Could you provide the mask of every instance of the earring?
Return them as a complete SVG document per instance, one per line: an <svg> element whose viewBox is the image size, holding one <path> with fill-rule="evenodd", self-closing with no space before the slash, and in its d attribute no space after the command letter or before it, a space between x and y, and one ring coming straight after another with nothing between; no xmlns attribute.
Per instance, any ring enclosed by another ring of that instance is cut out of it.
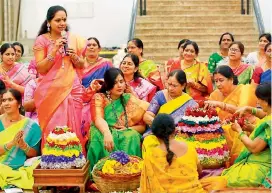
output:
<svg viewBox="0 0 272 193"><path fill-rule="evenodd" d="M110 100L111 99L110 95L110 91L106 91L107 98Z"/></svg>
<svg viewBox="0 0 272 193"><path fill-rule="evenodd" d="M47 30L49 33L50 29L50 25L51 24L47 23Z"/></svg>

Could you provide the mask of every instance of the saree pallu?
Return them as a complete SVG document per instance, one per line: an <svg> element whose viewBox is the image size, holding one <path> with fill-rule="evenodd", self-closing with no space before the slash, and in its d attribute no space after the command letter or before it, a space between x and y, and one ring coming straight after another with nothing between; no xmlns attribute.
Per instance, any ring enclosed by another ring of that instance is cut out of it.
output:
<svg viewBox="0 0 272 193"><path fill-rule="evenodd" d="M197 104L188 94L184 93L181 96L169 101L166 100L165 96L163 91L158 91L160 92L157 92L153 99L152 99L148 108L147 111L149 111L155 114L156 115L159 113L165 113L171 115L175 122L175 124L177 124L185 113L185 111L187 108L188 107L192 107L197 106Z"/></svg>
<svg viewBox="0 0 272 193"><path fill-rule="evenodd" d="M33 173L33 169L37 166L35 165L28 167L23 166L25 161L27 157L24 151L17 147L13 147L7 152L0 156L0 186L2 189L6 186L10 185L14 185L21 188L28 189L32 189L33 183L34 183L34 179L32 175ZM5 129L1 121L0 122L0 145L2 146L7 143L14 139L17 133L22 130L24 131L24 139L27 144L38 152L40 152L41 130L37 123L33 121L28 118L25 118Z"/></svg>
<svg viewBox="0 0 272 193"><path fill-rule="evenodd" d="M261 152L256 154L251 153L245 147L236 160L235 159L235 164L228 169L224 170L221 177L216 177L208 178L201 180L203 186L208 190L218 190L222 189L226 187L256 187L263 186L269 188L271 187L271 149L270 151L271 145L271 115L268 115L260 121L258 125L250 136L251 139L253 140L257 137L263 140L267 143L267 148Z"/></svg>
<svg viewBox="0 0 272 193"><path fill-rule="evenodd" d="M254 68L253 66L245 64L241 64L238 68L234 69L232 69L234 73L238 78L238 84L249 84L251 83L252 75L253 77Z"/></svg>
<svg viewBox="0 0 272 193"><path fill-rule="evenodd" d="M24 97L24 101L28 101L33 99L34 97L34 93L37 87L37 80L33 79L31 80L27 83L27 84L25 88ZM27 112L26 111L25 116L33 120L38 123L38 118L36 110L35 110L31 112Z"/></svg>
<svg viewBox="0 0 272 193"><path fill-rule="evenodd" d="M32 78L32 77L28 72L27 68L22 64L18 63L15 63L15 64L11 70L7 72L7 74L11 81L12 81L17 84L21 86L25 86ZM0 79L2 79L2 75L0 75Z"/></svg>
<svg viewBox="0 0 272 193"><path fill-rule="evenodd" d="M154 62L155 61L149 60L145 60L139 64L139 71L144 78L145 78L154 85L157 86L158 89L161 90L165 87L164 86L162 82L162 80L158 67Z"/></svg>
<svg viewBox="0 0 272 193"><path fill-rule="evenodd" d="M192 87L186 87L186 93L190 95L193 99L198 100L205 100L213 90L213 86L209 71L208 70L207 66L203 63L200 62L196 60L194 65L193 65L190 67L183 70L184 71L186 75L187 81L190 80L202 85L206 87L207 91L206 92L202 92L199 90ZM180 61L178 61L171 66L170 71L170 72L174 70L182 70Z"/></svg>
<svg viewBox="0 0 272 193"><path fill-rule="evenodd" d="M210 73L213 73L217 67L217 66L227 64L228 60L229 60L228 57L223 57L219 54L216 52L217 53L213 53L209 58L208 65L208 69Z"/></svg>
<svg viewBox="0 0 272 193"><path fill-rule="evenodd" d="M170 166L166 160L166 155L167 153L156 146L150 147L149 144L149 139L156 136L147 136L144 140L142 148L143 148L143 154L144 164L141 177L140 186L140 192L149 193L169 193L176 192L193 193L191 192L200 193L205 193L198 179L197 165L198 159L197 154L195 149L189 146L186 153L182 156L178 157L174 157ZM153 141L153 139L150 140Z"/></svg>
<svg viewBox="0 0 272 193"><path fill-rule="evenodd" d="M267 70L261 74L260 83L272 82L271 81L271 69L269 69Z"/></svg>
<svg viewBox="0 0 272 193"><path fill-rule="evenodd" d="M113 151L122 150L131 155L135 155L141 157L141 149L140 144L141 136L136 130L129 128L136 125L143 125L142 119L145 112L148 106L148 103L140 100L130 94L123 94L124 102L125 107L128 121L128 128L124 130L119 130L115 128L115 125L119 125L125 126L126 119L124 109L121 102L120 98L110 103L104 94L98 93L94 95L94 96L91 102L91 109L92 117L93 121L98 117L104 118L109 127L111 133L113 137L114 145ZM88 152L88 158L90 161L90 171L99 160L111 154L104 147L104 136L96 126L92 125L90 129L90 134ZM115 113L118 118L116 121Z"/></svg>
<svg viewBox="0 0 272 193"><path fill-rule="evenodd" d="M138 78L137 80L133 80L128 83L133 89L133 90L140 100L143 100L149 102L151 101L155 94L157 89L156 86L155 86L146 80L142 78Z"/></svg>
<svg viewBox="0 0 272 193"><path fill-rule="evenodd" d="M254 85L242 85L242 84L236 86L235 90L226 97L224 98L221 92L217 89L212 93L211 94L209 100L219 101L224 103L233 105L237 107L249 106L256 107L257 105L257 98L254 93L255 93L255 90L256 86ZM230 151L230 156L233 158L237 157L241 151L244 146L242 142L240 141L238 137L238 133L234 131L231 129L231 125L225 125L221 128L223 128L227 141L228 146ZM218 115L221 121L228 119L232 116L232 114L226 111L220 110L222 109L217 108Z"/></svg>
<svg viewBox="0 0 272 193"><path fill-rule="evenodd" d="M36 107L39 121L41 127L43 132L42 143L42 148L46 140L47 135L57 126L69 126L76 134L80 140L84 151L85 141L83 138L83 132L81 127L82 105L82 98L83 88L71 61L69 57L64 55L59 49L55 58L53 67L44 75L42 79L38 84L34 97ZM34 47L34 52L36 61L42 61L52 49L53 43L44 35L37 37ZM74 49L77 55L81 56L86 46L86 40L79 38L74 35L69 33L68 36L68 43L69 47Z"/></svg>
<svg viewBox="0 0 272 193"><path fill-rule="evenodd" d="M95 65L86 67L85 69L77 69L78 74L81 79L82 85L84 86L83 97L82 119L82 128L84 128L84 134L83 132L84 137L88 138L89 136L89 132L91 121L90 102L92 97L95 93L90 87L94 80L99 79L104 79L104 74L108 69L112 67L112 63L108 60L100 57Z"/></svg>

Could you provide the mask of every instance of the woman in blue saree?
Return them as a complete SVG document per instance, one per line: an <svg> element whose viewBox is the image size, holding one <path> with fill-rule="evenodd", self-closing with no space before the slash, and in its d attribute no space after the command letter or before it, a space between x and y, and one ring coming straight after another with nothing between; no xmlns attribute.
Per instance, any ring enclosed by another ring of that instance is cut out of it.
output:
<svg viewBox="0 0 272 193"><path fill-rule="evenodd" d="M34 181L33 175L33 169L38 165L36 163L28 167L24 167L24 163L27 158L35 157L39 154L40 150L41 130L37 123L26 117L23 116L19 113L21 105L22 97L19 91L12 89L8 89L3 92L2 104L4 112L0 117L0 184L0 188L3 189L8 186L13 185L25 189L32 189Z"/></svg>
<svg viewBox="0 0 272 193"><path fill-rule="evenodd" d="M112 67L112 63L108 60L99 56L99 51L100 53L101 49L100 43L97 38L93 37L89 37L88 41L85 54L86 60L85 59L84 69L78 70L78 73L82 80L82 85L84 86L85 90L83 94L83 99L82 120L83 128L84 128L86 136L90 136L87 133L90 127L91 119L90 106L90 102L92 97L101 87L99 86L102 81L103 83L103 79L105 71Z"/></svg>
<svg viewBox="0 0 272 193"><path fill-rule="evenodd" d="M151 125L155 116L159 113L165 113L171 115L175 122L176 125L178 122L184 114L187 107L190 107L197 106L197 104L193 99L192 97L185 93L183 91L186 86L187 81L186 78L186 74L181 70L175 70L171 72L170 72L168 76L167 85L167 89L160 91L158 91L151 101L148 109L144 116L144 120L146 124Z"/></svg>

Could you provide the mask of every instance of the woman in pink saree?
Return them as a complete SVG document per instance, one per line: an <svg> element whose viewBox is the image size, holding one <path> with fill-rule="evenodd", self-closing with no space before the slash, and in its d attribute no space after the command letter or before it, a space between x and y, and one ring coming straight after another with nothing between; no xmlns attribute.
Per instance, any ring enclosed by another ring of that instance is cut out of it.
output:
<svg viewBox="0 0 272 193"><path fill-rule="evenodd" d="M64 31L68 31L66 20L67 16L66 10L60 6L53 6L48 9L47 18L42 25L34 46L35 59L37 63L37 70L43 77L38 83L34 97L36 107L40 126L43 131L42 142L42 148L43 146L47 135L57 126L68 126L76 133L81 142L84 150L85 142L82 133L81 125L82 95L83 90L78 76L77 75L75 68L82 68L84 63L82 56L84 48L86 47L86 41L74 35L67 32L65 37L63 37ZM64 44L68 45L66 49Z"/></svg>
<svg viewBox="0 0 272 193"><path fill-rule="evenodd" d="M24 92L25 86L31 79L31 77L27 70L24 66L23 64L17 63L15 61L15 49L13 45L8 43L6 43L2 45L0 49L1 57L2 62L0 66L0 78L5 84L7 88L12 88L17 90L23 94Z"/></svg>

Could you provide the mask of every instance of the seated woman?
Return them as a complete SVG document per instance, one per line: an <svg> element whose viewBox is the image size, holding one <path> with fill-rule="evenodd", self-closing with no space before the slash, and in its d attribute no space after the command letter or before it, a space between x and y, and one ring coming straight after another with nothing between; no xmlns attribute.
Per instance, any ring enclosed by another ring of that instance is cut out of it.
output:
<svg viewBox="0 0 272 193"><path fill-rule="evenodd" d="M197 104L192 98L192 97L182 91L185 89L187 83L185 71L184 73L182 70L175 70L168 74L167 86L168 85L167 89L161 90L163 91L158 91L151 101L149 106L144 116L144 120L146 124L151 125L153 121L155 116L159 113L163 113L170 114L174 120L176 125L178 122L184 114L187 107L191 106L196 106Z"/></svg>
<svg viewBox="0 0 272 193"><path fill-rule="evenodd" d="M256 67L254 71L253 76L252 78L255 84L257 84L267 82L271 82L271 56L272 52L271 51L272 48L271 43L268 43L265 47L264 49L265 51L266 60L262 66L260 67Z"/></svg>
<svg viewBox="0 0 272 193"><path fill-rule="evenodd" d="M154 85L157 86L157 90L162 90L164 87L159 70L157 65L154 61L146 59L143 58L143 50L144 48L143 43L140 39L136 38L133 39L128 41L127 45L127 49L128 53L133 54L138 56L139 60L139 71L144 78L145 78Z"/></svg>
<svg viewBox="0 0 272 193"><path fill-rule="evenodd" d="M150 102L156 92L156 86L155 86L146 80L142 77L138 70L139 66L139 59L136 55L132 54L127 54L123 59L123 60L120 65L120 68L124 75L124 76L126 83L126 88L125 92L128 93L134 94L135 96L141 100L146 100L144 101Z"/></svg>
<svg viewBox="0 0 272 193"><path fill-rule="evenodd" d="M105 71L112 67L112 62L107 59L100 57L99 56L99 52L101 51L101 47L100 43L98 39L94 37L89 37L88 40L86 49L85 53L85 57L84 68L82 69L77 69L78 74L79 74L82 81L82 85L84 86L83 100L82 119L83 126L85 130L87 137L88 135L87 131L89 130L91 121L90 104L91 99L94 94L101 88L101 82L103 82L103 79Z"/></svg>
<svg viewBox="0 0 272 193"><path fill-rule="evenodd" d="M238 84L249 84L251 81L253 73L254 68L252 65L248 64L244 64L242 61L242 57L244 53L244 46L241 42L237 41L235 41L230 44L228 55L229 59L229 63L227 65L231 68L233 72L238 78Z"/></svg>
<svg viewBox="0 0 272 193"><path fill-rule="evenodd" d="M18 63L15 62L15 55L16 51L14 46L12 44L6 43L1 46L0 50L1 56L1 60L2 62L0 66L0 79L4 81L6 85L7 88L12 88L24 93L24 88L25 86L32 77L31 76L28 72L26 67L22 64Z"/></svg>
<svg viewBox="0 0 272 193"><path fill-rule="evenodd" d="M142 148L143 148L143 154L144 164L141 177L140 186L140 192L148 193L171 192L203 193L205 192L202 187L199 180L199 173L201 173L201 169L196 150L185 143L176 141L174 137L175 125L173 118L169 115L165 114L158 114L154 120L151 127L153 135L147 136L144 140ZM149 146L149 140L157 139L159 143L155 146Z"/></svg>
<svg viewBox="0 0 272 193"><path fill-rule="evenodd" d="M90 134L88 152L88 158L91 164L90 171L92 171L93 166L102 158L109 155L110 152L118 150L122 150L131 155L141 156L140 143L141 135L145 130L145 125L142 120L144 114L148 106L148 103L139 99L128 93L124 94L125 84L124 76L121 70L117 68L110 68L105 72L104 81L105 81L100 93L96 93L93 97L91 103L92 125L90 129Z"/></svg>
<svg viewBox="0 0 272 193"><path fill-rule="evenodd" d="M186 74L187 80L186 93L188 93L193 99L198 100L203 100L212 92L213 88L213 87L210 75L207 66L203 63L199 62L196 58L197 58L199 52L199 48L196 42L191 41L187 41L184 45L183 47L184 51L183 52L184 60L174 63L169 70L169 72L179 69L183 70Z"/></svg>
<svg viewBox="0 0 272 193"><path fill-rule="evenodd" d="M236 114L252 113L254 115L262 119L255 128L251 135L248 137L244 132L240 125L236 122L232 125L232 129L237 132L241 141L245 147L236 160L234 165L227 169L223 171L221 177L215 177L207 178L202 180L203 187L208 190L216 190L221 189L227 187L254 187L263 186L271 189L271 83L264 83L259 85L258 84L255 94L258 98L258 102L262 108L262 110L247 106L248 107L243 107L236 112Z"/></svg>
<svg viewBox="0 0 272 193"><path fill-rule="evenodd" d="M256 96L251 94L255 91L255 87L252 85L242 85L244 84L237 85L238 81L231 68L226 65L219 66L214 72L213 76L217 89L213 92L211 94L208 101L205 101L206 104L219 108L217 109L220 120L223 121L231 117L236 110L240 107L246 106L250 106L257 107L257 100ZM238 138L238 134L231 130L230 125L226 125L222 127L224 129L230 151L231 157L237 157L243 147L243 145ZM250 127L250 123L246 126ZM251 122L255 121L253 118Z"/></svg>
<svg viewBox="0 0 272 193"><path fill-rule="evenodd" d="M34 180L32 176L33 170L36 165L28 167L23 167L25 162L27 158L35 157L39 154L40 150L41 130L37 123L26 117L20 115L19 111L22 106L21 102L22 100L22 96L20 92L16 90L12 89L8 89L3 92L2 105L4 112L4 114L0 116L0 181L0 185L1 189L2 189L9 185L14 185L21 188L28 189L32 189L33 184Z"/></svg>

